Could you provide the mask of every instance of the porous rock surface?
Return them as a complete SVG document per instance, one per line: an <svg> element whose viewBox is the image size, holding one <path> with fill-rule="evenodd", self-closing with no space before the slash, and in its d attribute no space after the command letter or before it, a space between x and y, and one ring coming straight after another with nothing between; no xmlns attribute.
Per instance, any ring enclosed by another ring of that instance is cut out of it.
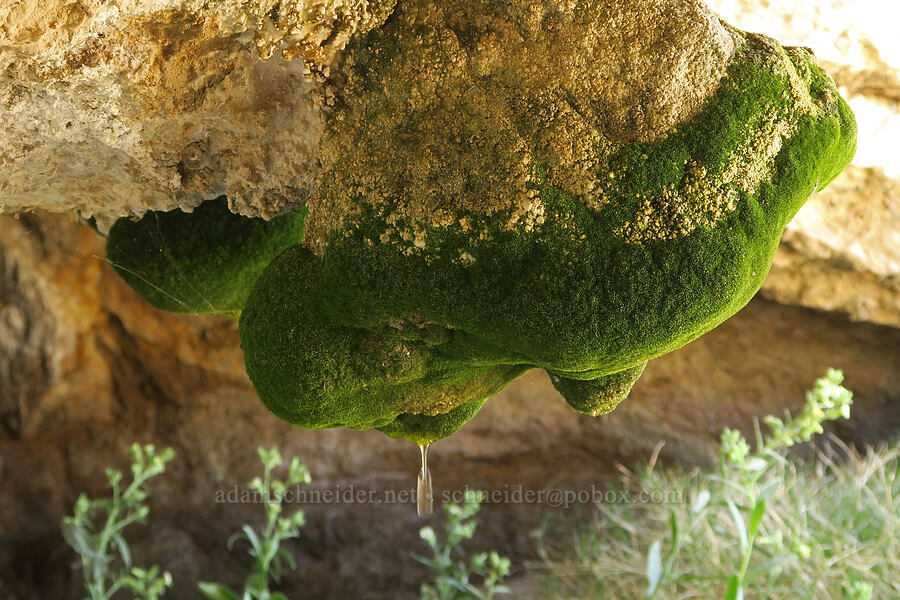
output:
<svg viewBox="0 0 900 600"><path fill-rule="evenodd" d="M140 214L148 209L193 208L199 201L227 193L233 209L249 216L271 216L304 202L314 187L318 170L318 146L338 76L330 70L351 37L380 25L394 8L394 0L229 0L222 2L175 0L64 3L26 0L0 7L0 128L0 153L4 158L0 180L0 210L14 211L38 208L106 217ZM674 3L650 0L640 3L603 1L587 11L573 3L550 2L516 5L519 32L513 28L508 35L537 38L530 44L508 45L509 40L475 39L480 44L506 43L480 55L486 73L528 51L542 61L529 76L537 85L557 72L588 73L579 67L562 69L554 61L590 63L592 78L582 77L575 89L591 87L605 96L606 121L621 138L653 139L695 114L716 87L733 49L730 37L699 0L684 0ZM466 19L465 3L457 3L445 20ZM452 28L444 29L447 45L458 45ZM550 51L549 41L564 34L566 43ZM412 63L436 58L410 53ZM421 99L427 102L434 89L421 89ZM455 65L465 55L457 47ZM607 13L598 23L596 11Z"/></svg>
<svg viewBox="0 0 900 600"><path fill-rule="evenodd" d="M411 1L397 5L391 23L349 48L341 66L341 106L322 143L322 187L311 203L305 245L321 254L328 236L357 206L392 204L394 226L384 236L400 235L408 245L421 244L412 226L445 226L460 222L467 228L472 215L494 215L512 209L507 226L531 228L543 222L544 205L530 186L539 163L549 163L549 181L592 206L602 205L597 156L621 143L658 140L698 114L718 88L739 40L697 0L684 1L512 2L493 5L453 0L439 3Z"/></svg>
<svg viewBox="0 0 900 600"><path fill-rule="evenodd" d="M334 57L355 33L377 26L393 3L380 0L307 0L299 3L276 0L87 0L83 2L24 0L0 5L0 212L39 208L107 218L142 213L149 209L193 208L198 202L228 193L234 210L250 216L270 216L305 201L317 173L316 149L323 125L327 91L322 82ZM298 60L267 59L275 53Z"/></svg>

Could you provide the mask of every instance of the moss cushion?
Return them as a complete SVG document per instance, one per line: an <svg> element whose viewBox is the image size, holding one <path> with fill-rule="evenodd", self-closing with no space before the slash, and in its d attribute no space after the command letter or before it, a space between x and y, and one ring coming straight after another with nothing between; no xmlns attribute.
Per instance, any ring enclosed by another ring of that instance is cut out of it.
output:
<svg viewBox="0 0 900 600"><path fill-rule="evenodd" d="M107 257L117 273L152 305L160 309L178 313L213 314L236 318L245 304L249 291L257 276L278 253L302 240L306 208L268 220L248 218L230 212L225 197L200 204L191 214L176 210L168 212L147 212L140 220L118 219L108 233L106 247Z"/></svg>

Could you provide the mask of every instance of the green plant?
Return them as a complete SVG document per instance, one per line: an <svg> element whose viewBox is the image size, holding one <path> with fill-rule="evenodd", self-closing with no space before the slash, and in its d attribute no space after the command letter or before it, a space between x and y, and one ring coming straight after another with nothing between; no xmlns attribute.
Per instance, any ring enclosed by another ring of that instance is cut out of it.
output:
<svg viewBox="0 0 900 600"><path fill-rule="evenodd" d="M145 521L150 510L145 502L149 494L146 484L152 478L164 472L166 463L174 457L174 452L170 447L158 453L153 445L141 446L134 443L129 450L132 480L123 490L123 472L108 468L105 472L113 493L112 497L94 500L84 494L80 495L74 507L74 515L65 517L62 522L62 532L67 542L81 557L85 587L90 600L109 600L121 590L129 590L136 598L151 600L160 599L171 582L171 575L167 572L160 573L156 565L145 569L133 566L130 549L122 533L129 524Z"/></svg>
<svg viewBox="0 0 900 600"><path fill-rule="evenodd" d="M721 437L719 457L722 480L728 486L716 489L719 494L716 500L724 498L735 523L741 544L741 559L739 569L729 580L726 600L735 600L743 597L743 589L755 541L767 509L767 503L784 480L775 467L784 461L780 452L797 444L810 441L813 436L823 432L822 423L840 418L849 419L853 393L842 386L843 373L830 368L825 376L817 380L813 388L806 395L806 404L796 419L787 412L784 420L770 415L764 419L772 434L764 438L758 423L754 421L757 451L749 455L749 444L738 431L726 428ZM738 492L740 506L726 496L729 489ZM741 510L749 517L746 525Z"/></svg>
<svg viewBox="0 0 900 600"><path fill-rule="evenodd" d="M807 442L815 435L823 432L822 422L849 417L853 394L842 386L843 373L830 368L824 378L818 379L806 396L806 405L796 418L786 412L784 420L770 415L764 419L772 434L764 437L757 421L754 422L756 435L756 451L752 453L750 445L739 431L727 428L721 433L719 452L720 478L711 480L712 485L701 489L697 495L686 523L679 523L678 512L670 511L671 533L667 555L663 561L658 541L652 544L647 556L647 599L653 599L664 585L674 582L681 574L672 569L688 535L707 515L707 507L724 504L728 509L739 537L740 561L729 580L725 600L736 600L743 597L743 590L759 528L766 513L768 501L783 482L778 466L784 463L782 452L798 443Z"/></svg>
<svg viewBox="0 0 900 600"><path fill-rule="evenodd" d="M245 583L243 590L239 593L219 583L211 582L199 582L198 587L208 600L288 600L283 592L272 592L269 588L270 579L278 583L285 563L293 569L296 565L292 556L280 546L286 540L299 537L300 529L305 524L305 516L301 509L288 516L281 516L284 510L283 503L289 487L311 481L308 469L295 456L289 464L286 480L273 478L272 472L283 464L282 456L276 448L268 450L259 446L258 453L264 468L263 478L256 477L249 482L249 487L262 497L265 506L266 522L264 527L258 531L246 524L227 541L230 550L238 539L249 543L248 553L254 560L254 570Z"/></svg>
<svg viewBox="0 0 900 600"><path fill-rule="evenodd" d="M686 501L674 504L600 504L595 526L579 528L559 559L544 547L545 565L554 575L547 594L559 598L593 596L631 598L747 598L784 599L805 598L855 600L895 597L900 589L900 544L895 533L900 529L900 454L896 447L871 449L863 456L833 438L827 439L825 449L817 449L813 460L801 460L787 456L786 449L822 434L824 421L848 417L853 395L843 386L841 372L831 370L808 392L804 408L798 415L764 419L772 433L764 436L757 425L755 449L738 431L726 430L721 437L718 468L710 470L655 466L629 475L624 482L629 488L651 493L682 491Z"/></svg>
<svg viewBox="0 0 900 600"><path fill-rule="evenodd" d="M473 537L477 526L475 518L480 509L483 493L467 489L463 504L450 503L444 506L446 518L446 535L443 542L439 541L433 528L427 526L420 529L420 536L432 550L432 558L414 555L417 560L435 572L435 581L430 584L423 584L421 591L421 600L491 600L496 594L508 594L510 590L501 584L510 571L510 561L494 551L476 554L466 563L460 544ZM473 576L482 579L482 586L475 585L472 580Z"/></svg>

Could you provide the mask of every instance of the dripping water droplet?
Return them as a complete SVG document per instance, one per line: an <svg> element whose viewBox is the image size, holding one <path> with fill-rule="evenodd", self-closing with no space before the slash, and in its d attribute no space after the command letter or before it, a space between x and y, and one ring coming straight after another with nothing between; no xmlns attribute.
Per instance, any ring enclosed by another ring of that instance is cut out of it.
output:
<svg viewBox="0 0 900 600"><path fill-rule="evenodd" d="M433 512L433 492L431 475L427 465L427 455L430 444L419 444L421 456L421 467L418 475L417 490L417 510L419 518L428 518L432 516Z"/></svg>

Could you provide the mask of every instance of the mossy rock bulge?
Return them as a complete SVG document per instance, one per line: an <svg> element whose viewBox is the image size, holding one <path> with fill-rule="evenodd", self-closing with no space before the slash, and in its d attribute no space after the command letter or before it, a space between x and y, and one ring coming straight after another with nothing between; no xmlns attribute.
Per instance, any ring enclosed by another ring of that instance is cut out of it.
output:
<svg viewBox="0 0 900 600"><path fill-rule="evenodd" d="M106 247L107 258L116 272L154 307L171 312L195 314L215 314L234 319L240 314L252 285L259 274L278 253L302 240L306 213L305 208L268 220L240 216L229 211L226 197L201 203L191 214L178 210L166 212L150 211L138 220L118 219L108 232Z"/></svg>
<svg viewBox="0 0 900 600"><path fill-rule="evenodd" d="M829 183L854 156L856 140L854 116L810 51L733 29L715 18L699 0L577 0L568 3L401 0L384 26L352 40L334 71L335 102L320 143L320 170L304 227L295 215L252 224L233 222L224 205L202 206L192 215L154 216L147 224L117 223L110 235L110 257L124 278L157 306L178 311L240 313L240 332L247 372L264 404L280 418L303 427L379 428L387 434L424 444L451 434L479 411L485 399L531 368L544 368L572 408L592 416L610 411L626 396L649 360L680 347L727 320L753 297L765 278L785 225L809 197ZM156 219L174 244L158 245ZM160 248L178 251L177 269Z"/></svg>
<svg viewBox="0 0 900 600"><path fill-rule="evenodd" d="M323 170L303 246L290 249L264 270L250 296L240 325L247 370L263 402L279 417L303 427L379 427L388 434L423 442L446 436L474 416L484 399L530 368L546 368L558 390L576 410L594 415L611 410L626 396L648 360L678 348L720 324L747 303L762 285L784 227L807 198L835 177L855 152L855 122L849 109L809 51L722 26L734 46L713 93L689 119L661 133L648 127L632 135L606 123L602 96L577 96L595 90L577 73L533 75L545 62L538 50L572 56L566 40L554 47L542 32L516 28L509 16L524 3L476 8L461 0L438 7L424 2L403 2L387 25L349 48L338 119L333 117L323 140ZM581 18L592 13L588 3L576 3ZM465 4L470 23L453 11ZM578 70L578 60L557 67Z"/></svg>

